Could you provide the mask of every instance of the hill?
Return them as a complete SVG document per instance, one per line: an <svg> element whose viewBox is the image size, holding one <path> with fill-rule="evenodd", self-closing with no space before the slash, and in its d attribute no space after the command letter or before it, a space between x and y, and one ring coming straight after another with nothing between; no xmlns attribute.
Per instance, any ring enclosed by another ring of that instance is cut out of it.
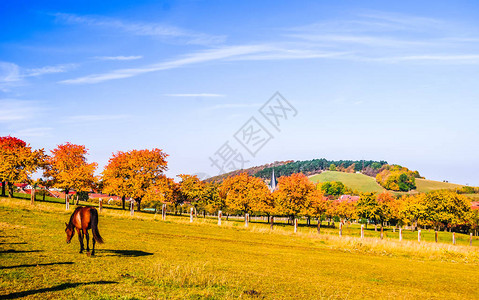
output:
<svg viewBox="0 0 479 300"><path fill-rule="evenodd" d="M319 174L310 176L310 180L314 182L340 181L341 182L348 187L359 192L381 192L386 190L380 186L373 177L358 173L348 173L333 171L326 171ZM454 189L463 187L463 185L417 178L416 181L416 189L410 192L415 193L426 193L434 190L449 189ZM400 192L393 192L396 194L405 194Z"/></svg>
<svg viewBox="0 0 479 300"><path fill-rule="evenodd" d="M314 175L309 178L315 183L320 182L335 181L339 181L348 187L359 192L382 192L384 189L376 182L374 178L363 174L357 173L348 173L333 171L325 171L320 174Z"/></svg>

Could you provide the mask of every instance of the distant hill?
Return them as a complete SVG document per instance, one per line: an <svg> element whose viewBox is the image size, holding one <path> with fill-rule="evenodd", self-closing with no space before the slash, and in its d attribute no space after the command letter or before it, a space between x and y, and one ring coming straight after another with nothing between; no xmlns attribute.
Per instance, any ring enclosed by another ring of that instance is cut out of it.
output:
<svg viewBox="0 0 479 300"><path fill-rule="evenodd" d="M320 174L314 175L310 177L311 182L316 182L339 181L348 187L359 192L381 192L386 190L380 186L373 177L367 176L363 174L355 173L348 173L332 171L325 171ZM454 189L463 187L463 185L443 182L416 178L416 189L411 191L411 193L426 193L434 190L449 189ZM395 194L406 194L403 192L392 192Z"/></svg>
<svg viewBox="0 0 479 300"><path fill-rule="evenodd" d="M367 176L363 174L357 173L347 173L335 171L325 171L320 174L314 175L310 177L310 180L315 183L319 182L336 181L340 181L346 186L356 191L361 192L380 192L385 191L376 181L373 177Z"/></svg>
<svg viewBox="0 0 479 300"><path fill-rule="evenodd" d="M289 161L276 161L273 163L253 167L245 169L236 170L231 172L211 177L205 180L207 182L211 182L216 181L220 182L224 180L226 178L232 176L238 175L242 173L246 173L249 175L254 176L259 172L263 171L265 169L269 169L276 168L280 166L288 164L294 161L291 160ZM268 176L271 176L271 172L270 175Z"/></svg>

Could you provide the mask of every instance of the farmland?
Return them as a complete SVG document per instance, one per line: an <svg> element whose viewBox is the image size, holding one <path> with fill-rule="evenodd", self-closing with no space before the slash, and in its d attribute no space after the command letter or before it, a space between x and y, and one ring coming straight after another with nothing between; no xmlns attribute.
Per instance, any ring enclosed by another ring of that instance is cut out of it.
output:
<svg viewBox="0 0 479 300"><path fill-rule="evenodd" d="M458 234L458 245L454 246L450 244L450 233L440 232L440 244L414 241L416 233L404 231L406 241L397 242L397 233L387 230L385 240L378 240L378 234L370 227L364 240L358 239L358 228L353 225L345 228L343 238L337 237L337 228L323 228L320 236L313 227L300 226L298 234L293 234L291 226L277 225L271 233L267 225L253 220L248 229L240 220L224 221L220 228L214 218L196 218L190 225L189 218L169 215L164 222L153 214L137 213L132 218L127 211L105 209L100 216L100 231L107 243L97 246L97 255L93 257L78 253L78 242L75 237L70 245L65 243L64 224L71 212L66 212L61 204L39 202L32 207L27 200L1 198L0 203L0 298L20 297L50 299L64 298L123 299L146 298L190 299L205 298L300 298L304 299L331 298L438 298L459 299L479 297L477 278L479 271L478 239L473 240L474 247L467 246L467 236ZM433 241L433 233L424 231L424 239Z"/></svg>

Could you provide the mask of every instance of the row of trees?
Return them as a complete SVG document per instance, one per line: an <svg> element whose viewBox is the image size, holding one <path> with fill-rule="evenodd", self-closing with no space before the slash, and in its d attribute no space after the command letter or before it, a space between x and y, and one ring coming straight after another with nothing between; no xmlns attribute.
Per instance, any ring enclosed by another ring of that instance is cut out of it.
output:
<svg viewBox="0 0 479 300"><path fill-rule="evenodd" d="M289 176L294 173L313 174L326 170L335 170L349 172L355 172L360 171L365 174L371 176L376 176L377 172L388 162L384 161L360 160L357 161L351 160L342 160L334 161L323 159L317 159L302 161L296 161L274 167L275 173L279 176ZM268 179L271 175L272 167L256 172L255 176L265 179Z"/></svg>
<svg viewBox="0 0 479 300"><path fill-rule="evenodd" d="M179 175L179 182L165 176L168 155L160 149L144 150L136 150L114 153L100 176L94 177L97 163L88 163L86 158L87 150L85 146L68 143L57 146L48 156L43 149L34 150L22 140L9 136L0 138L0 178L3 183L8 183L9 195L12 196L12 187L14 183L34 182L63 189L67 197L69 190L75 190L78 195L84 195L94 189L122 197L124 208L126 198L135 198L140 210L142 202L147 207L159 208L164 204L170 204L177 210L178 206L185 204L193 206L196 212L215 213L220 209L230 214L253 214L271 216L285 216L292 220L299 216L306 217L309 224L310 218L348 221L355 220L368 220L381 226L386 222L396 225L430 226L436 228L477 229L477 211L471 211L470 199L465 196L451 191L439 191L426 194L408 195L398 198L387 192L379 194L361 194L359 201L332 199L331 195L338 195L346 190L342 184L336 182L314 185L303 173L295 173L288 176L281 176L278 181L278 190L271 192L263 180L245 173L227 178L221 183L200 181L196 176L183 174ZM30 176L40 169L43 170L43 179L33 181Z"/></svg>

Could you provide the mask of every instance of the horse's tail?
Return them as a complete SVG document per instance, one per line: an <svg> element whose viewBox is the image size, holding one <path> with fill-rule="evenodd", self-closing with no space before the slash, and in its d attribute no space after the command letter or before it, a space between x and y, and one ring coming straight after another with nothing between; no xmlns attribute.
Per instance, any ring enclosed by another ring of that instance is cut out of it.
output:
<svg viewBox="0 0 479 300"><path fill-rule="evenodd" d="M103 243L104 242L103 239L100 234L98 228L98 213L96 209L95 208L91 208L90 211L91 216L90 223L91 221L91 226L93 237L95 240L95 241L99 243Z"/></svg>

